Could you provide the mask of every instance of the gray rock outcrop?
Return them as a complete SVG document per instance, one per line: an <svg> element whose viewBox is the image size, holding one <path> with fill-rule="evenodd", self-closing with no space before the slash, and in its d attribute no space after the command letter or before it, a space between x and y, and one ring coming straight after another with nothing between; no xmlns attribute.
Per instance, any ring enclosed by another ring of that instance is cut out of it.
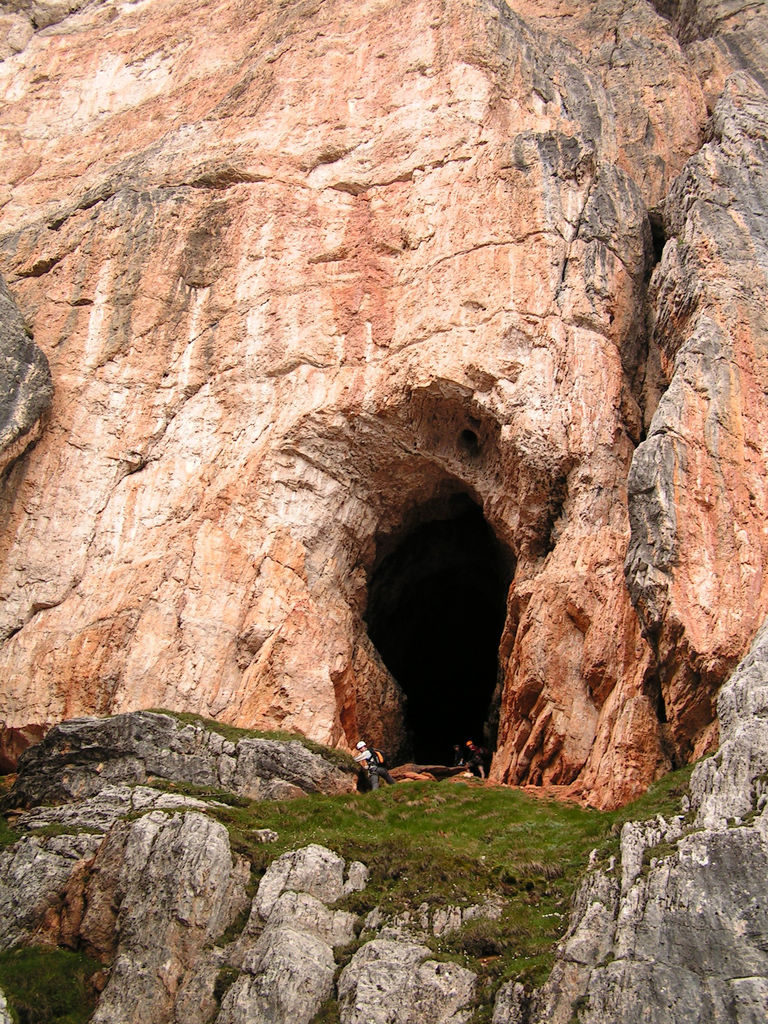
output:
<svg viewBox="0 0 768 1024"><path fill-rule="evenodd" d="M362 946L342 973L339 980L339 1005L342 1024L429 1024L462 1024L470 1019L472 1002L475 992L476 974L454 963L434 961L429 948L415 941L382 938L373 940Z"/></svg>
<svg viewBox="0 0 768 1024"><path fill-rule="evenodd" d="M4 279L0 275L0 473L38 437L40 418L50 405L53 389L47 358L34 342L26 330L22 317L9 292Z"/></svg>
<svg viewBox="0 0 768 1024"><path fill-rule="evenodd" d="M722 745L717 754L701 763L692 776L691 816L623 826L621 872L603 869L591 873L578 895L573 918L550 978L532 998L517 984L505 985L498 997L492 1024L605 1024L606 1020L634 1024L753 1024L764 1021L768 1002L768 905L765 898L768 869L768 803L765 778L768 765L768 622L718 698Z"/></svg>
<svg viewBox="0 0 768 1024"><path fill-rule="evenodd" d="M313 844L303 849L285 854L270 865L261 882L253 907L263 919L268 919L277 900L287 890L300 893L307 893L328 904L334 903L349 892L364 888L366 880L365 873L361 876L356 865L351 868L351 878L345 882L344 875L345 863L342 858L321 846Z"/></svg>
<svg viewBox="0 0 768 1024"><path fill-rule="evenodd" d="M179 794L167 793L150 787L109 784L92 796L82 800L56 806L38 806L15 817L14 823L17 827L30 832L55 826L70 830L104 834L118 821L131 814L145 813L150 810L162 810L166 811L182 809L206 810L208 806L205 801Z"/></svg>
<svg viewBox="0 0 768 1024"><path fill-rule="evenodd" d="M352 770L345 771L298 743L246 738L233 742L199 724L183 724L172 716L149 712L137 712L105 718L79 718L64 722L50 730L41 743L27 750L20 760L18 777L5 806L23 807L86 799L115 784L143 784L153 777L201 786L226 789L249 798L282 798L316 792L336 793L353 791L357 777Z"/></svg>
<svg viewBox="0 0 768 1024"><path fill-rule="evenodd" d="M258 937L242 958L241 975L228 991L223 1001L218 1024L308 1024L333 992L336 967L333 948L349 944L355 937L355 916L347 912L333 910L332 905L349 892L364 887L367 873L357 862L349 866L345 882L345 861L326 848L313 844L305 848L285 854L270 865L260 883L244 935Z"/></svg>
<svg viewBox="0 0 768 1024"><path fill-rule="evenodd" d="M21 942L29 942L51 927L52 918L58 917L64 904L68 883L87 861L92 859L101 843L103 837L87 834L44 837L30 836L23 838L13 846L0 852L0 951Z"/></svg>
<svg viewBox="0 0 768 1024"><path fill-rule="evenodd" d="M92 1020L94 1024L162 1022L173 1020L176 999L192 976L204 949L218 939L246 904L245 887L250 872L247 864L232 857L226 829L206 816L193 812L170 816L154 811L134 822L118 826L108 835L95 860L85 894L86 907L80 930L82 939L98 947L104 936L116 936L116 949L100 948L100 953L115 953L109 981Z"/></svg>
<svg viewBox="0 0 768 1024"><path fill-rule="evenodd" d="M758 811L760 815L755 821L765 821L765 811L768 800L768 688L768 622L758 634L751 650L719 697L718 705L721 739L720 747L716 755L698 766L692 778L692 800L699 824L708 828L722 827L729 822L741 822Z"/></svg>

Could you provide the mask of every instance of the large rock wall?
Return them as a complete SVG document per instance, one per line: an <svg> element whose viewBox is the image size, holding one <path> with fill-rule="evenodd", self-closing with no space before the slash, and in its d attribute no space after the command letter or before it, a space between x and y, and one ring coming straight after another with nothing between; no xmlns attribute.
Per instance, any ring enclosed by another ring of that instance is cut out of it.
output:
<svg viewBox="0 0 768 1024"><path fill-rule="evenodd" d="M515 565L501 650L500 728L493 773L497 780L568 783L603 806L627 799L670 764L712 743L712 696L766 614L765 387L765 14L746 4L550 3L452 0L252 2L150 3L14 11L0 78L3 113L0 268L51 369L55 387L49 422L35 449L12 463L2 481L2 707L8 729L142 706L186 708L248 726L281 725L343 747L362 730L393 749L403 738L403 695L373 649L363 624L368 578L384 543L400 535L423 507L464 491L477 501Z"/></svg>

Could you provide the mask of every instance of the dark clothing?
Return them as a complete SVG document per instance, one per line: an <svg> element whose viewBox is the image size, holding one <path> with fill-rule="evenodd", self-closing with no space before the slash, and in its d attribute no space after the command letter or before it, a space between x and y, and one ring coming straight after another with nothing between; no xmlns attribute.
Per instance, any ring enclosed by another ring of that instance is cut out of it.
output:
<svg viewBox="0 0 768 1024"><path fill-rule="evenodd" d="M484 760L485 760L485 749L473 743L469 742L466 744L467 754L467 766L473 774L479 774L480 778L485 779L486 775Z"/></svg>
<svg viewBox="0 0 768 1024"><path fill-rule="evenodd" d="M373 790L378 789L379 783L381 777L388 785L392 785L396 782L385 767L379 764L374 764L372 760L368 762L369 779Z"/></svg>

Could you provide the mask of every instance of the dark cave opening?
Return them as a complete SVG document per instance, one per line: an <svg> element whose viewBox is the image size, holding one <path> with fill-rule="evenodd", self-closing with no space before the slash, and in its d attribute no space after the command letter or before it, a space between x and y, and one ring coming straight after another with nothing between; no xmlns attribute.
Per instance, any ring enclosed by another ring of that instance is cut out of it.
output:
<svg viewBox="0 0 768 1024"><path fill-rule="evenodd" d="M667 239L665 226L662 213L658 210L651 210L648 215L650 224L654 266L660 262Z"/></svg>
<svg viewBox="0 0 768 1024"><path fill-rule="evenodd" d="M371 576L366 619L370 638L406 696L405 714L406 732L398 757L424 764L452 764L454 745L473 739L491 751L495 748L498 708L494 702L497 679L499 641L505 620L507 591L512 578L511 557L498 541L479 508L466 494L455 495L440 515L413 528L380 562Z"/></svg>

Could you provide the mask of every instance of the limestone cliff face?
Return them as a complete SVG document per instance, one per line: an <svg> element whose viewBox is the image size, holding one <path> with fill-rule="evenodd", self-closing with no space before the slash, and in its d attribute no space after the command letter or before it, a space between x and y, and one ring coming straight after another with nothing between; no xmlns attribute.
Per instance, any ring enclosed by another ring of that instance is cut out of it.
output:
<svg viewBox="0 0 768 1024"><path fill-rule="evenodd" d="M765 584L768 354L766 350L766 14L749 3L553 3L450 0L248 2L151 0L136 6L18 5L3 20L0 270L54 377L53 405L41 438L2 478L0 691L5 724L15 729L82 714L151 706L186 708L243 725L280 725L344 747L362 731L393 750L405 749L410 706L368 635L369 587L384 559L416 526L453 518L466 501L480 509L503 554L506 604L491 719L499 720L493 774L498 781L570 784L601 806L627 799L667 766L712 744L713 696L768 611Z"/></svg>

